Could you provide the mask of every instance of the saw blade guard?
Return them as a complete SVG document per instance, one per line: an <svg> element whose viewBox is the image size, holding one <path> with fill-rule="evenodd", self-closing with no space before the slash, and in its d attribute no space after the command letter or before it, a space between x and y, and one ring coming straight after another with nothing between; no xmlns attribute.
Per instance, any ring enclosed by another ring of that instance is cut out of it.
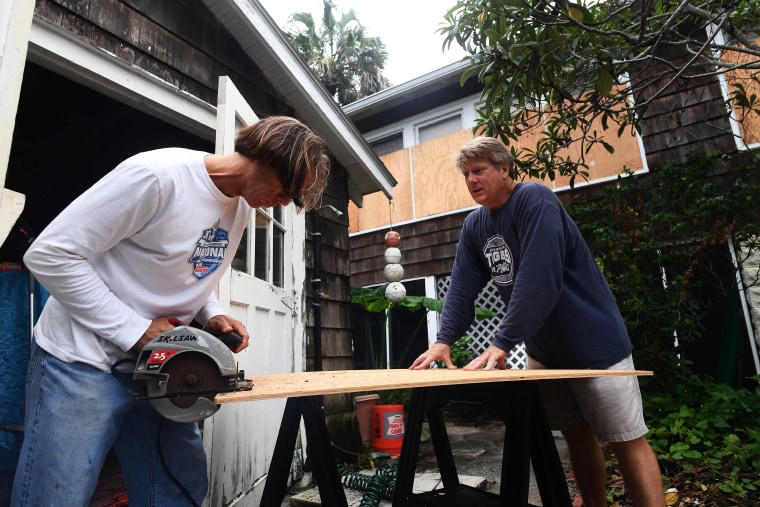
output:
<svg viewBox="0 0 760 507"><path fill-rule="evenodd" d="M155 409L165 418L175 422L186 423L201 421L213 415L219 410L220 406L215 404L212 400L204 396L198 396L195 400L193 404L188 407L177 407L170 398L158 398L150 400ZM156 390L155 395L166 394Z"/></svg>
<svg viewBox="0 0 760 507"><path fill-rule="evenodd" d="M202 394L201 391L211 391L226 387L237 378L238 373L234 356L230 349L216 337L205 331L187 326L179 326L161 335L153 340L142 349L136 363L134 380L145 381L146 390L152 404L161 415L176 422L197 422L214 414L220 407L213 402L214 394ZM179 393L186 393L182 396L172 396ZM193 395L192 391L199 391L198 395Z"/></svg>

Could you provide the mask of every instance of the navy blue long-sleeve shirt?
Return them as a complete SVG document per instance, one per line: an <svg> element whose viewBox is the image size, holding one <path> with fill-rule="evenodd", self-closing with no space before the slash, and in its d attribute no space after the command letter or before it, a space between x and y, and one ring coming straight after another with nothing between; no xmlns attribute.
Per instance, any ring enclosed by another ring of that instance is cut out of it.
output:
<svg viewBox="0 0 760 507"><path fill-rule="evenodd" d="M506 203L494 212L482 206L465 218L454 263L450 287L445 297L441 328L436 341L451 345L464 334L474 319L474 300L491 277L507 307L506 313L493 340L494 345L506 351L524 340L528 355L550 368L589 369L607 368L631 354L632 345L609 285L575 224L553 192L542 184L522 183L516 186Z"/></svg>

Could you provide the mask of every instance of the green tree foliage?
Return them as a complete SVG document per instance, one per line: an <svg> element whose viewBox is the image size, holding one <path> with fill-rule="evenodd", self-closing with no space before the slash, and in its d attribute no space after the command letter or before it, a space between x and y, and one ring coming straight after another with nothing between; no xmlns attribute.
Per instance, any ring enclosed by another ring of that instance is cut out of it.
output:
<svg viewBox="0 0 760 507"><path fill-rule="evenodd" d="M725 336L707 334L704 324L706 315L717 310L731 297L738 296L736 274L726 241L735 243L740 265L760 248L760 212L757 205L760 194L755 160L746 160L744 164L736 157L695 154L684 164L671 164L645 177L620 177L616 186L609 186L590 197L577 196L567 207L581 230L610 284L634 344L637 367L655 371L655 377L663 386L674 385L690 374L682 357L684 350L698 341L709 340L717 352ZM751 278L744 281L747 285L759 283Z"/></svg>
<svg viewBox="0 0 760 507"><path fill-rule="evenodd" d="M384 44L379 37L369 37L365 28L356 17L354 11L340 12L331 0L323 0L323 12L321 23L317 23L309 12L297 12L289 17L291 29L285 30L285 34L328 91L340 105L345 105L377 92L389 86L389 82L382 74L387 56Z"/></svg>
<svg viewBox="0 0 760 507"><path fill-rule="evenodd" d="M757 159L749 155L693 154L685 164L670 164L646 176L621 176L615 185L585 196L577 195L567 206L609 281L632 340L637 368L654 371L654 377L640 377L650 441L664 469L666 487L675 487L681 499L677 505L755 506L760 488L760 438L756 414L760 406L759 376L740 380L733 387L708 376L694 374L689 349L702 343L717 356L730 337L721 329L704 325L709 315L740 319L740 312L725 303L738 296L737 275L727 242L734 244L740 269L760 247L760 181L757 175ZM760 280L756 270L743 270L743 284L756 285ZM624 501L627 492L610 488L614 502ZM614 461L609 463L609 474L619 474Z"/></svg>
<svg viewBox="0 0 760 507"><path fill-rule="evenodd" d="M524 133L537 128L541 133L534 149L523 149L517 156L520 170L531 176L554 179L557 174L571 176L573 185L576 175L587 176L585 156L594 145L601 145L612 153L613 147L604 139L608 129L619 135L637 126L655 99L682 86L701 85L721 74L742 69L746 80L732 87L733 106L760 113L755 95L750 92L760 79L760 47L756 42L756 30L760 23L760 3L753 0L726 1L720 0L619 0L579 3L549 0L460 0L447 13L445 26L439 30L445 37L444 47L456 43L469 53L472 66L462 77L462 83L473 76L483 83L485 103L476 128L509 144ZM571 156L566 148L574 144L579 146L580 157Z"/></svg>

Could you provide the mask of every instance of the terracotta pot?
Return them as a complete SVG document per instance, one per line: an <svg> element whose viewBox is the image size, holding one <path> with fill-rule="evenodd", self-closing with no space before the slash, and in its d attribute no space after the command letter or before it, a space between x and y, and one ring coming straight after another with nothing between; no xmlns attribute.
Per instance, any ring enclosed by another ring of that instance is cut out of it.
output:
<svg viewBox="0 0 760 507"><path fill-rule="evenodd" d="M373 408L379 398L379 394L368 394L370 395L357 396L355 397L356 415L358 421L360 433L363 445L370 446L372 439L372 431L373 423L372 419L373 415Z"/></svg>

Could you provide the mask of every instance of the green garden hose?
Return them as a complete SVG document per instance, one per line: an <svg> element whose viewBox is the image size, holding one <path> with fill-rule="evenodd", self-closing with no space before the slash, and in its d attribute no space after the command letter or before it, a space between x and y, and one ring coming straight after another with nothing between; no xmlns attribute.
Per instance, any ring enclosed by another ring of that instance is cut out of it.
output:
<svg viewBox="0 0 760 507"><path fill-rule="evenodd" d="M392 500L396 485L396 479L398 472L397 466L392 464L384 464L377 468L374 476L358 472L354 472L341 463L337 463L338 471L341 477L342 484L348 488L364 492L361 502L358 507L377 507L381 499Z"/></svg>

